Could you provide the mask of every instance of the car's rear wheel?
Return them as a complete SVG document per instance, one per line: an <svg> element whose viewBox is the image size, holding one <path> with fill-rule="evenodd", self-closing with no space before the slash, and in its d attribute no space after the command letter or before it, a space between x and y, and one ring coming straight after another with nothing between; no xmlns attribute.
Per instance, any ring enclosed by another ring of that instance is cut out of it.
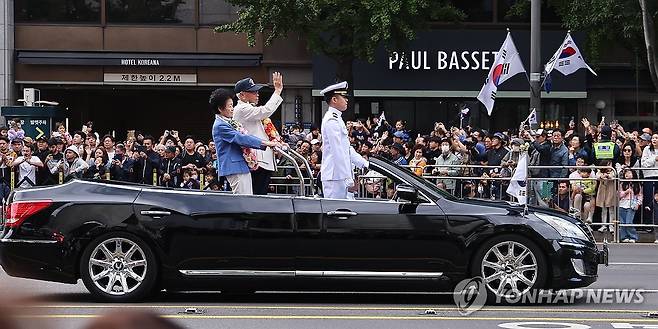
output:
<svg viewBox="0 0 658 329"><path fill-rule="evenodd" d="M80 264L80 271L82 279L86 287L95 297L105 301L111 301L120 302L140 300L151 294L155 285L158 269L154 254L147 244L138 237L128 233L120 232L115 232L101 236L90 243L83 254Z"/></svg>
<svg viewBox="0 0 658 329"><path fill-rule="evenodd" d="M482 282L486 288L489 301L510 301L519 300L520 296L530 292L544 287L548 274L547 261L541 249L532 241L524 237L516 235L502 235L487 241L480 249L472 265L472 275L482 277Z"/></svg>

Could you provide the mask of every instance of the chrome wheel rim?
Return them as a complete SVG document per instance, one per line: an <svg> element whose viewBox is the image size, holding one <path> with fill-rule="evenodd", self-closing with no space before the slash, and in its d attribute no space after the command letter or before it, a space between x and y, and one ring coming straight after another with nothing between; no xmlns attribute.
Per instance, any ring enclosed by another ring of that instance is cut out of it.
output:
<svg viewBox="0 0 658 329"><path fill-rule="evenodd" d="M95 286L102 291L110 295L121 296L130 293L139 287L144 280L147 272L147 263L144 251L134 242L130 240L122 238L111 238L100 243L92 252L89 261L88 266L90 277Z"/></svg>
<svg viewBox="0 0 658 329"><path fill-rule="evenodd" d="M499 297L506 298L514 298L528 292L533 286L537 280L538 270L537 259L531 250L525 246L517 242L511 241L505 241L495 245L488 250L483 259L481 266L481 273L483 281L488 289Z"/></svg>

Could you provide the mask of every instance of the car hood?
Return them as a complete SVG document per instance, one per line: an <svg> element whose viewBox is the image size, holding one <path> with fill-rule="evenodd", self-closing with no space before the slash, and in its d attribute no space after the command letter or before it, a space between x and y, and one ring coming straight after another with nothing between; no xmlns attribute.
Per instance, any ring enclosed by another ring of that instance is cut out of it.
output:
<svg viewBox="0 0 658 329"><path fill-rule="evenodd" d="M495 200L487 200L466 198L458 201L460 203L488 207L507 211L508 213L516 215L522 215L525 209L524 205L515 202ZM528 214L536 213L542 213L558 217L576 224L580 224L581 222L565 213L553 209L535 206L528 206Z"/></svg>

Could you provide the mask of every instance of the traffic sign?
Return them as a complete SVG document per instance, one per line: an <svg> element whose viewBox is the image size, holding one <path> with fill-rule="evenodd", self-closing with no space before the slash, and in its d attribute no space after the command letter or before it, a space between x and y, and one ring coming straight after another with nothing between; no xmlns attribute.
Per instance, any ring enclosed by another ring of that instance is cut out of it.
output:
<svg viewBox="0 0 658 329"><path fill-rule="evenodd" d="M65 112L54 106L4 106L0 108L0 113L7 121L12 120L19 119L21 123L21 127L25 132L25 136L28 136L34 139L42 137L50 138L53 124L56 119L59 120L65 117Z"/></svg>
<svg viewBox="0 0 658 329"><path fill-rule="evenodd" d="M43 136L49 137L51 133L51 130L49 122L49 118L20 118L22 128L25 132L25 136L28 136L34 139L39 138Z"/></svg>

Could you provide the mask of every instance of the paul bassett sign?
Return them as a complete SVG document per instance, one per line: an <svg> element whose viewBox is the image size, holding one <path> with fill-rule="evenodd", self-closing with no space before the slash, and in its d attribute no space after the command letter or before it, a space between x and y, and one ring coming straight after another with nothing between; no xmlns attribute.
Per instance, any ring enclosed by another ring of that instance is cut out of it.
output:
<svg viewBox="0 0 658 329"><path fill-rule="evenodd" d="M376 91L442 91L471 92L477 94L482 86L506 35L506 31L502 28L498 30L438 30L421 33L403 49L387 51L382 47L377 51L373 62L355 61L353 67L354 89ZM337 69L334 61L324 56L315 56L313 60L314 88L318 90L335 81ZM571 91L580 92L585 91L586 73L579 71L568 77L557 74L552 75L554 91ZM565 31L559 30L542 32L541 59L542 63L548 60L563 40ZM529 31L520 30L511 32L525 68L529 71ZM501 87L501 91L522 91L526 93L529 89L528 80L525 75L520 74L511 78Z"/></svg>

